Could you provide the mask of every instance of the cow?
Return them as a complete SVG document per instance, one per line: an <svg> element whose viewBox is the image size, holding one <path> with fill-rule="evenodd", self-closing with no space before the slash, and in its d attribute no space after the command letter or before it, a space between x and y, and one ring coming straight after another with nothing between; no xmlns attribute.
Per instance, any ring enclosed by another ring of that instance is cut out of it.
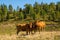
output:
<svg viewBox="0 0 60 40"><path fill-rule="evenodd" d="M39 32L40 34L40 30L44 30L46 26L46 23L43 21L36 20L36 22L35 20L33 27L34 25L34 29L37 29Z"/></svg>
<svg viewBox="0 0 60 40"><path fill-rule="evenodd" d="M32 26L32 22L28 22L30 23L21 24L17 24L16 26L17 30L17 36L19 32L22 31L26 31L26 34L28 34L32 33L32 28L33 30Z"/></svg>
<svg viewBox="0 0 60 40"><path fill-rule="evenodd" d="M33 22L29 22L29 35L31 33L32 35L32 31L35 29L33 25Z"/></svg>
<svg viewBox="0 0 60 40"><path fill-rule="evenodd" d="M19 32L22 31L26 31L26 34L28 34L29 28L29 24L18 24L16 25L17 31L17 36Z"/></svg>

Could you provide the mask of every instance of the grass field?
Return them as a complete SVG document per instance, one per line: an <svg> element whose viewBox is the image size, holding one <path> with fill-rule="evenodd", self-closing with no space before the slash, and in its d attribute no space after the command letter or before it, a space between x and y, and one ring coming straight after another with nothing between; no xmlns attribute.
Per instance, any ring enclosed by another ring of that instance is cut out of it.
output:
<svg viewBox="0 0 60 40"><path fill-rule="evenodd" d="M52 27L54 26L49 27L47 26L45 30L46 31L41 31L40 34L38 32L34 34L26 35L25 36L25 32L20 32L19 35L16 35L16 27L15 23L23 23L21 22L15 22L11 21L13 22L4 22L0 23L0 40L60 40L60 27L59 29L60 25L59 27L57 25L57 28ZM50 24L52 23L57 24L53 22L48 23L50 22L47 22L47 25L49 23ZM57 31L54 31L54 29L57 29ZM51 31L51 29L52 29L52 30Z"/></svg>
<svg viewBox="0 0 60 40"><path fill-rule="evenodd" d="M33 35L32 34L23 36L24 35L18 35L18 36L15 34L10 35L6 34L4 35L0 35L0 40L60 40L60 31L56 32L57 31L48 32L44 31L46 32L40 32L40 35L38 32Z"/></svg>

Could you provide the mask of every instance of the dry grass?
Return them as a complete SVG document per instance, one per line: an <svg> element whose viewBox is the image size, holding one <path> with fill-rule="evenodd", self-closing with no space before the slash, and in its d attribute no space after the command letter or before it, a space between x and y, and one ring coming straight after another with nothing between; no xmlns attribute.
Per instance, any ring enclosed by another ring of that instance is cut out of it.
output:
<svg viewBox="0 0 60 40"><path fill-rule="evenodd" d="M14 34L10 35L4 34L6 35L0 35L0 40L56 40L55 36L56 38L56 35L59 35L60 37L60 31L56 31L58 32L54 31L50 32L43 31L45 32L40 32L40 35L38 32L33 35L32 34L28 35L24 35L26 36L20 34L18 35ZM59 39L58 38L58 40L59 40Z"/></svg>

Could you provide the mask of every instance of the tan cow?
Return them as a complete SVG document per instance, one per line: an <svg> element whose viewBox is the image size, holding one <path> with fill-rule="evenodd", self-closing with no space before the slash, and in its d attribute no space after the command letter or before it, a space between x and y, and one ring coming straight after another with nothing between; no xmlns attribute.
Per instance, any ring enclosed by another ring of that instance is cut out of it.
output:
<svg viewBox="0 0 60 40"><path fill-rule="evenodd" d="M44 30L46 26L46 23L43 21L37 21L39 20L35 21L34 25L35 23L35 29L36 27L38 31L39 30L40 33L40 30Z"/></svg>

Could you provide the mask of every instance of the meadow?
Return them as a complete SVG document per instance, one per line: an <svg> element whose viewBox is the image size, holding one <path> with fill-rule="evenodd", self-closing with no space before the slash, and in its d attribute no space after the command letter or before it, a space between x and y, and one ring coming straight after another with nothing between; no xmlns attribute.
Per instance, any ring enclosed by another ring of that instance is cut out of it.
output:
<svg viewBox="0 0 60 40"><path fill-rule="evenodd" d="M35 34L25 35L26 33L22 31L20 32L19 33L17 36L16 31L16 25L14 24L19 23L25 23L25 21L7 21L5 22L1 22L0 25L0 40L60 40L60 27L59 23L55 22L46 22L47 25L46 26L45 31L41 31L39 35L39 33L38 30ZM26 20L26 22L27 22L27 21Z"/></svg>

